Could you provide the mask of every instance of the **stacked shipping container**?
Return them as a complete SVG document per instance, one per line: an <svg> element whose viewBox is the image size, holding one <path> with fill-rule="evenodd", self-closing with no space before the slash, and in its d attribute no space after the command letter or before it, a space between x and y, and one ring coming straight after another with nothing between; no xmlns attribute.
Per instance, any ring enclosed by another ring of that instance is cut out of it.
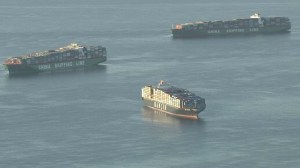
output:
<svg viewBox="0 0 300 168"><path fill-rule="evenodd" d="M178 108L183 108L183 104L182 102L179 98L172 96L172 95L165 92L161 89L150 86L144 86L146 87L142 88L142 97L147 99L154 100L158 102L172 106Z"/></svg>

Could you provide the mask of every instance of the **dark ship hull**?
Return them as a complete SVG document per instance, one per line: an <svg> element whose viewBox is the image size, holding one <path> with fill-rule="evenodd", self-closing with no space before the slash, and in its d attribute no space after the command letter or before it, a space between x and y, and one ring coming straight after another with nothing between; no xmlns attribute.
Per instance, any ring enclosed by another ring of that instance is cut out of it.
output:
<svg viewBox="0 0 300 168"><path fill-rule="evenodd" d="M178 108L171 106L167 104L152 100L143 98L144 105L147 107L157 110L161 111L170 115L172 115L178 117L190 119L198 119L198 114L206 108L206 104L204 103L199 107L201 108L193 109L188 109Z"/></svg>
<svg viewBox="0 0 300 168"><path fill-rule="evenodd" d="M285 17L260 17L260 14L256 13L249 18L220 21L200 21L192 23L179 24L172 28L173 38L192 38L201 37L220 36L239 35L260 34L264 34L279 33L288 32L291 28L291 24L289 19Z"/></svg>
<svg viewBox="0 0 300 168"><path fill-rule="evenodd" d="M100 63L106 61L106 57L101 57L97 58L93 58L82 60L77 60L62 62L47 63L41 64L33 64L29 65L23 64L13 64L5 65L9 72L9 75L20 75L33 74L43 72L52 72L64 70L80 68L85 67L89 67L96 66Z"/></svg>
<svg viewBox="0 0 300 168"><path fill-rule="evenodd" d="M106 61L107 57L106 48L101 46L88 46L80 45L75 43L71 43L70 45L54 50L43 51L41 52L36 52L16 57L11 57L6 60L4 64L5 68L9 71L9 75L19 75L32 74L42 72L60 72L66 70L72 70L78 68L90 67L95 66L102 62Z"/></svg>
<svg viewBox="0 0 300 168"><path fill-rule="evenodd" d="M195 38L204 37L223 36L229 36L242 35L261 34L270 34L281 33L285 33L289 32L290 27L273 27L265 28L261 27L263 28L243 28L229 29L225 29L205 30L184 30L172 29L172 32L173 38Z"/></svg>

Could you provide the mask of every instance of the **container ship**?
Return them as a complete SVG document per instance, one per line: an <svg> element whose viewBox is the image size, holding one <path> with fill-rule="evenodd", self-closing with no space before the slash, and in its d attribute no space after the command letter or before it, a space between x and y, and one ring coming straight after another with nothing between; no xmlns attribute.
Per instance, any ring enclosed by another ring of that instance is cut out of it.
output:
<svg viewBox="0 0 300 168"><path fill-rule="evenodd" d="M5 68L9 71L9 75L18 75L29 74L48 71L54 71L67 69L71 69L81 67L86 67L98 65L100 63L106 61L107 57L106 48L101 46L88 46L80 45L76 43L72 43L69 45L65 46L58 49L45 51L41 52L37 52L29 54L16 57L11 57L7 59L4 63Z"/></svg>
<svg viewBox="0 0 300 168"><path fill-rule="evenodd" d="M206 108L205 99L192 93L188 90L176 87L162 80L157 86L148 85L142 88L142 99L146 107L152 108L166 113L175 116L183 118L194 119L198 119L198 114Z"/></svg>
<svg viewBox="0 0 300 168"><path fill-rule="evenodd" d="M265 34L269 33L288 32L291 28L291 23L288 17L262 17L258 12L253 15L249 17L251 18L237 19L225 21L199 21L192 23L179 24L172 26L172 30L173 38L191 38L200 37L217 36L228 35L247 34L251 34L260 33Z"/></svg>

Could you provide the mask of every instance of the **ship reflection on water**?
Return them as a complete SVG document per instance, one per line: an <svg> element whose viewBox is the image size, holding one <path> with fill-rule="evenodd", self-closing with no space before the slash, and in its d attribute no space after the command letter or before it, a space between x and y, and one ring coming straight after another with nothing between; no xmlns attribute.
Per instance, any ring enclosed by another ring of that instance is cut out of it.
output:
<svg viewBox="0 0 300 168"><path fill-rule="evenodd" d="M197 120L193 120L176 117L168 114L161 111L149 108L144 106L141 109L142 114L145 120L157 123L163 124L178 125L195 124L200 125L204 124L204 121L200 118Z"/></svg>

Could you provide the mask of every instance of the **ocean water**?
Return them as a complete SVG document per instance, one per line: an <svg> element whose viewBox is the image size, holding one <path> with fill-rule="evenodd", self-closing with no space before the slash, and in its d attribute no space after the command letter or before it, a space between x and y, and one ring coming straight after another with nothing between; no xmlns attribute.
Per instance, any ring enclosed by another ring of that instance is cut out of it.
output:
<svg viewBox="0 0 300 168"><path fill-rule="evenodd" d="M159 167L164 168L198 167L219 168L269 168L298 168L300 164L300 65L300 0L272 0L262 1L218 0L213 2L206 0L188 0L184 1L164 0L84 0L50 0L46 1L32 0L1 1L0 12L0 61L4 62L7 57L56 48L74 42L90 45L102 45L108 48L108 60L96 69L84 71L69 72L10 78L1 66L0 75L0 168L50 168L54 167L81 168ZM200 39L172 39L170 28L172 24L189 22L197 20L222 20L249 16L258 10L263 16L286 16L291 19L292 28L290 33L282 34ZM185 88L206 99L207 107L201 114L198 121L181 120L143 107L139 91L144 85L156 84L161 78L179 87Z"/></svg>

